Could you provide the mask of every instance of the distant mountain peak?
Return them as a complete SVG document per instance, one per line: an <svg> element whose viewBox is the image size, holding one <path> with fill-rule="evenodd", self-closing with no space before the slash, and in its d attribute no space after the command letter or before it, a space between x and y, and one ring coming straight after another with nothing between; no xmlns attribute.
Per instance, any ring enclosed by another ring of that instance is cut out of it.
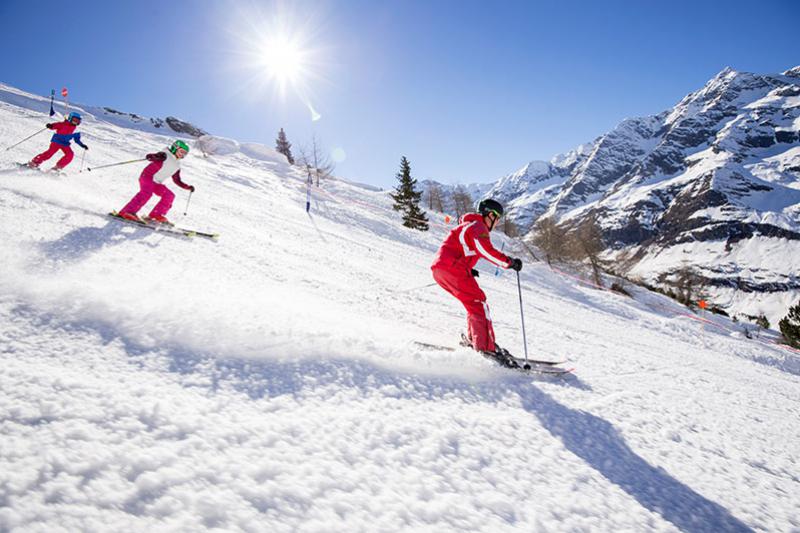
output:
<svg viewBox="0 0 800 533"><path fill-rule="evenodd" d="M543 176L549 173L551 167L548 162L539 160L532 160L516 172L510 175L513 176L535 178L539 176Z"/></svg>
<svg viewBox="0 0 800 533"><path fill-rule="evenodd" d="M789 77L800 78L800 65L798 65L782 73L785 76Z"/></svg>
<svg viewBox="0 0 800 533"><path fill-rule="evenodd" d="M727 66L721 70L715 77L714 79L716 79L725 78L737 75L739 72L729 66Z"/></svg>

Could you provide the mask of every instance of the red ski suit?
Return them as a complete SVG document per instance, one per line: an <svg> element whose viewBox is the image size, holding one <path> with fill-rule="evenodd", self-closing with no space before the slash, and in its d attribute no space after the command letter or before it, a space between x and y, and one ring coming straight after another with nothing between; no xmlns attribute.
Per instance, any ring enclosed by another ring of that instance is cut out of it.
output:
<svg viewBox="0 0 800 533"><path fill-rule="evenodd" d="M64 154L55 165L56 168L61 169L65 167L72 161L74 154L70 146L70 141L74 139L78 145L87 148L80 140L80 133L73 133L78 126L66 120L50 124L46 127L55 131L48 149L34 157L31 162L34 166L38 167L41 163L51 158L60 149Z"/></svg>
<svg viewBox="0 0 800 533"><path fill-rule="evenodd" d="M495 351L494 333L485 294L480 288L471 271L481 257L502 268L509 268L511 259L493 247L489 235L489 229L479 213L466 214L461 218L457 227L453 229L445 239L437 254L431 267L434 279L441 287L454 296L463 304L467 312L468 334L473 343L474 349L480 351Z"/></svg>

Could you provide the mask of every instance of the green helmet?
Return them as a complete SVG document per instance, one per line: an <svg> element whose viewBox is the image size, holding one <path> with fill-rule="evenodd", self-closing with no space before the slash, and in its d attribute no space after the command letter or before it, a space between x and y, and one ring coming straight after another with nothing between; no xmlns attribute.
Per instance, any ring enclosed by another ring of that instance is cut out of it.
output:
<svg viewBox="0 0 800 533"><path fill-rule="evenodd" d="M189 146L186 142L179 140L175 140L172 144L169 149L172 154L174 155L178 149L183 149L187 154L190 150Z"/></svg>

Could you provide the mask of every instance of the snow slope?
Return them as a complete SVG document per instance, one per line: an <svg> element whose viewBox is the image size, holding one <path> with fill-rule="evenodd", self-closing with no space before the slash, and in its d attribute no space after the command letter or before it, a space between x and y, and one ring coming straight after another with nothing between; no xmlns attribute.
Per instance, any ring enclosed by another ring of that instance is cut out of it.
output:
<svg viewBox="0 0 800 533"><path fill-rule="evenodd" d="M47 144L43 134L0 157L0 210L0 531L202 530L247 531L798 531L800 511L800 357L763 339L749 341L728 321L702 323L666 299L636 291L634 300L590 288L537 264L527 263L521 277L531 354L571 358L577 372L566 379L537 379L500 370L468 350L445 352L419 350L412 340L452 344L464 322L461 305L431 283L428 265L447 227L422 234L402 227L386 193L334 180L315 193L311 216L306 213L303 179L280 158L234 152L205 158L193 152L184 164L183 180L198 187L184 216L187 197L180 191L171 215L177 223L222 233L219 242L168 236L109 220L103 213L121 207L135 191L139 164L80 173L77 159L66 177L12 168ZM132 159L167 145L168 138L89 117L82 126L91 166ZM482 263L480 281L487 293L500 343L522 353L516 278ZM0 141L4 147L42 127L44 114L0 102Z"/></svg>
<svg viewBox="0 0 800 533"><path fill-rule="evenodd" d="M86 118L97 118L107 123L126 128L160 134L177 135L183 137L199 137L207 132L192 124L174 117L156 118L143 117L134 113L122 112L109 107L89 106L70 102L68 109L63 99L59 97L53 101L53 108L58 114L56 118L64 116L70 111L78 111ZM0 102L16 105L35 112L48 113L50 108L50 97L35 95L7 85L0 83Z"/></svg>

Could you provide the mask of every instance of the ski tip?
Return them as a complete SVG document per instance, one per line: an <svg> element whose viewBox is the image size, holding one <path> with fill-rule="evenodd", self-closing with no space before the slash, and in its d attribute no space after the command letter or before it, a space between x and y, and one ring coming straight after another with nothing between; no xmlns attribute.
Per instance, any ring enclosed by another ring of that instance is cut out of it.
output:
<svg viewBox="0 0 800 533"><path fill-rule="evenodd" d="M575 369L574 367L568 368L553 366L539 366L526 364L516 369L528 375L537 376L564 376L573 373Z"/></svg>

